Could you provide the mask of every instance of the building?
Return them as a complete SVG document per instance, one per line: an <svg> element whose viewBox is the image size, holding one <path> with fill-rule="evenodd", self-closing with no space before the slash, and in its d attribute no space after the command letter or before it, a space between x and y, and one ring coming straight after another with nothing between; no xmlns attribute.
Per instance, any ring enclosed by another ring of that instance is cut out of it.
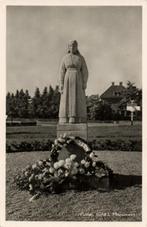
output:
<svg viewBox="0 0 147 227"><path fill-rule="evenodd" d="M115 84L113 81L111 85L100 97L102 101L103 100L106 103L110 104L112 109L116 112L118 112L118 109L120 102L124 97L125 91L126 93L126 88L124 87L122 82L119 83L119 85L115 85Z"/></svg>

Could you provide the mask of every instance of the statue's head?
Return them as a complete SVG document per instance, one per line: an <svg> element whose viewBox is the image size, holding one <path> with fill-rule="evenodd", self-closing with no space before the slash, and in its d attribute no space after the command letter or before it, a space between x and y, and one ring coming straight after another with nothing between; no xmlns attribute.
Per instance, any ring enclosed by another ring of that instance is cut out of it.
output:
<svg viewBox="0 0 147 227"><path fill-rule="evenodd" d="M78 53L79 54L78 48L78 44L76 40L71 40L68 44L68 53L73 53L74 54Z"/></svg>

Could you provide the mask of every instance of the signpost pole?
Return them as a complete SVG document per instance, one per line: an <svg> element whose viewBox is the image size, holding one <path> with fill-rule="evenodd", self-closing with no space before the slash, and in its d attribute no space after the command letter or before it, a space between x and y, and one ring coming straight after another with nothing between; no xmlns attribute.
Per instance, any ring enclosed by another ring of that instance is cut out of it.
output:
<svg viewBox="0 0 147 227"><path fill-rule="evenodd" d="M136 111L140 111L141 109L140 110L140 106L137 105L134 101L135 100L131 100L131 102L127 104L127 111L131 112L131 127L134 123L134 112Z"/></svg>
<svg viewBox="0 0 147 227"><path fill-rule="evenodd" d="M133 125L133 120L134 114L133 113L135 112L131 111L131 125Z"/></svg>

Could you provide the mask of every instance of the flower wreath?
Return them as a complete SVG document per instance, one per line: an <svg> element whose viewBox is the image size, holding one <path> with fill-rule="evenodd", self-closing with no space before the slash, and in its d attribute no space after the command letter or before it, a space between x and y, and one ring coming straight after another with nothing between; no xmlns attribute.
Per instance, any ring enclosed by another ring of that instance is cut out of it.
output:
<svg viewBox="0 0 147 227"><path fill-rule="evenodd" d="M110 177L112 174L112 170L108 167L101 161L98 160L98 157L92 150L85 140L79 137L68 136L65 134L55 140L51 150L50 157L45 160L39 160L33 164L28 166L19 173L17 175L14 180L21 190L28 190L34 196L29 200L31 201L36 198L42 193L45 192L54 193L58 193L71 188L76 189L84 189L84 187L91 187L91 182L88 181L93 177L101 178L104 177ZM79 161L76 161L76 155L72 154L64 160L58 160L59 153L62 152L62 148L67 146L72 143L73 143L81 147L85 152L85 158Z"/></svg>
<svg viewBox="0 0 147 227"><path fill-rule="evenodd" d="M91 147L89 146L85 140L79 137L69 136L68 137L65 133L63 136L61 134L59 138L55 139L53 146L52 144L51 156L52 160L57 161L58 157L59 154L63 147L67 147L69 145L73 143L77 145L82 148L85 152L85 155L87 155L91 153L92 151ZM97 157L93 154L91 154L91 158L92 156L95 157L93 156Z"/></svg>

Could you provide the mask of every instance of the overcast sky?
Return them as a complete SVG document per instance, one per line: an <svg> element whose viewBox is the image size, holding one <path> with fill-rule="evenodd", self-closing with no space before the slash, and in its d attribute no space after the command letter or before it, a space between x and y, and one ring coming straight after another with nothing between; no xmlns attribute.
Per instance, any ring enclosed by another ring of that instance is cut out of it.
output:
<svg viewBox="0 0 147 227"><path fill-rule="evenodd" d="M94 6L88 7L70 6L9 6L7 9L7 91L14 92L18 89L28 89L32 96L36 87L38 87L42 90L44 86L52 85L54 87L58 82L59 66L62 58L66 52L67 45L69 40L76 39L79 45L79 50L85 58L89 72L88 86L86 92L88 95L95 94L100 94L104 92L114 80L117 85L121 80L125 85L129 79L141 88L142 79L141 73L141 58L142 54L141 49L142 44L141 40L142 26L142 14L141 7L137 6Z"/></svg>

